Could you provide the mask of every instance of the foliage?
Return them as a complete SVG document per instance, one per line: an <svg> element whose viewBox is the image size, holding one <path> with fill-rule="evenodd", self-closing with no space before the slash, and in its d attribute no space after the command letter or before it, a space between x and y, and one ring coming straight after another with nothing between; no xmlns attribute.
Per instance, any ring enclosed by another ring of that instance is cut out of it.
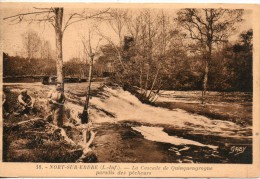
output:
<svg viewBox="0 0 260 179"><path fill-rule="evenodd" d="M119 58L117 49L111 44L107 44L101 47L101 54L94 66L98 66L103 72L107 71L112 72L114 81L128 88L135 86L140 90L141 88L145 94L145 89L148 89L146 95L149 95L149 89L153 88L154 93L161 90L200 90L203 83L204 73L204 64L201 58L201 54L187 49L192 49L192 46L187 47L185 43L186 39L182 35L177 29L173 30L171 27L167 34L167 43L169 43L163 55L162 41L163 35L158 30L164 26L159 26L158 21L149 26L157 28L156 32L152 38L152 45L148 46L150 37L146 37L149 31L146 18L143 22L141 20L144 14L140 14L140 19L135 23L141 26L143 25L142 31L139 31L137 36L133 33L131 37L135 37L133 42L125 52L123 48L130 45L123 43L122 49L118 45L116 48L121 49L121 53L123 61L124 69L118 59ZM252 30L241 34L238 41L234 43L224 43L216 44L209 63L208 86L208 90L225 91L252 91ZM158 75L154 85L153 84L158 70ZM133 25L131 27L137 27Z"/></svg>
<svg viewBox="0 0 260 179"><path fill-rule="evenodd" d="M4 53L3 56L3 64L4 66L3 71L3 75L4 77L9 76L15 76L34 75L54 75L56 71L55 61L52 59L40 59L34 58L30 59L18 56L8 56L10 55Z"/></svg>
<svg viewBox="0 0 260 179"><path fill-rule="evenodd" d="M240 34L238 41L233 44L226 44L226 46L215 52L212 56L212 60L210 63L210 67L211 71L209 73L209 89L219 91L253 91L252 64L252 54L253 56L252 49L252 41L253 33L252 29L247 31Z"/></svg>
<svg viewBox="0 0 260 179"><path fill-rule="evenodd" d="M251 30L241 33L237 41L232 43L228 42L228 38L236 23L241 21L241 15L242 11L238 10L231 11L223 9L183 9L178 12L176 21L173 20L168 12L161 10L156 10L144 9L136 11L117 9L111 9L109 19L105 22L115 33L116 39L110 38L97 29L97 33L108 43L102 43L94 58L93 73L94 76L109 76L112 81L131 90L138 91L140 100L150 102L154 102L158 93L162 90L200 90L203 86L205 75L205 49L207 45L207 38L203 33L207 33L207 29L205 25L210 19L205 19L207 14L202 13L207 13L214 16L214 20L213 26L215 31L212 38L212 49L210 57L208 61L208 83L207 90L228 91L252 91L252 43L253 31ZM27 58L16 56L14 57L4 54L4 67L3 72L5 76L36 75L51 75L56 73L56 66L49 43L41 39L40 51L35 51L43 55L31 55L38 57ZM89 65L86 59L72 58L63 64L65 76L80 77L87 77ZM187 23L194 24L190 27L198 30L193 30L192 38L200 38L198 34L200 30L204 35L198 40L188 38L188 31L184 31L182 26L176 22ZM29 31L30 36L37 38L37 33ZM227 22L222 17L233 17ZM198 27L192 22L201 23ZM219 15L223 14L220 19L215 19ZM50 55L44 56L48 51ZM204 45L200 44L204 41ZM26 50L26 43L24 47Z"/></svg>
<svg viewBox="0 0 260 179"><path fill-rule="evenodd" d="M202 58L204 68L205 68L204 72L202 92L202 103L204 103L205 99L206 92L208 87L208 83L209 71L212 69L209 69L209 63L211 63L212 58L212 54L214 50L214 46L227 41L229 36L236 28L237 23L242 21L243 10L239 9L220 9L222 8L214 9L208 9L210 8L202 9L195 9L183 9L178 12L177 22L181 26L184 31L186 36L190 38L192 43L196 44L197 47L196 50L201 52L201 60Z"/></svg>
<svg viewBox="0 0 260 179"><path fill-rule="evenodd" d="M71 58L70 60L64 63L64 73L66 77L70 76L71 77L86 78L88 72L87 70L87 66L86 62L85 62L82 60L78 58Z"/></svg>

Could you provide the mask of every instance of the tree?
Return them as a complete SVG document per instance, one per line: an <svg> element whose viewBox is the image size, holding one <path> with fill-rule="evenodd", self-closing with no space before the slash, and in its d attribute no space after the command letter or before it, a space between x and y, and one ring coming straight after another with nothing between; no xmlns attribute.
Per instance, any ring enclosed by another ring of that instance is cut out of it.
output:
<svg viewBox="0 0 260 179"><path fill-rule="evenodd" d="M115 72L115 68L114 64L116 64L117 60L117 53L114 47L110 44L105 44L107 45L102 45L99 50L100 56L96 59L94 69L95 69L97 74L101 76L108 76Z"/></svg>
<svg viewBox="0 0 260 179"><path fill-rule="evenodd" d="M87 65L82 59L74 57L75 58L72 58L68 61L64 63L64 72L65 76L69 76L73 77L84 78L86 77L86 71Z"/></svg>
<svg viewBox="0 0 260 179"><path fill-rule="evenodd" d="M238 42L232 46L230 50L231 52L231 56L232 64L231 68L234 73L234 79L235 83L234 84L234 88L239 91L247 91L252 92L253 88L253 73L252 75L253 69L253 45L252 41L253 37L253 30L251 29L247 31L240 34L240 37Z"/></svg>
<svg viewBox="0 0 260 179"><path fill-rule="evenodd" d="M29 31L23 34L22 35L23 39L23 43L26 54L26 56L29 60L29 61L33 58L35 58L39 56L41 41L41 40L37 32L30 30Z"/></svg>
<svg viewBox="0 0 260 179"><path fill-rule="evenodd" d="M49 59L34 58L30 59L17 56L14 56L4 55L3 63L4 67L4 70L3 70L5 78L7 76L26 76L41 75L39 76L48 75L54 75L56 72L55 64L55 60L51 58Z"/></svg>
<svg viewBox="0 0 260 179"><path fill-rule="evenodd" d="M138 86L142 94L138 97L144 102L152 103L155 102L161 89L169 86L176 78L171 78L176 66L176 61L183 59L185 52L182 48L182 40L179 31L175 29L174 25L170 20L169 14L162 10L152 12L150 9L145 9L134 15L130 14L127 20L126 19L128 32L134 40L132 47L127 51L127 56L130 60L126 61L127 67L131 70L128 70L128 76L132 80L128 81L134 86Z"/></svg>
<svg viewBox="0 0 260 179"><path fill-rule="evenodd" d="M25 55L26 59L27 57L26 64L29 66L23 66L27 68L24 68L24 70L27 70L27 73L30 73L30 70L28 72L28 68L32 70L37 66L37 68L38 68L36 73L40 72L45 73L46 71L46 66L44 62L35 62L35 60L43 61L44 60L50 62L53 57L53 52L49 41L45 40L44 38L40 38L40 37L37 32L33 31L34 30L30 30L23 34L22 35L22 42L24 47ZM31 72L30 76L31 75L36 72ZM52 66L50 63L49 66ZM33 64L33 68L32 66Z"/></svg>
<svg viewBox="0 0 260 179"><path fill-rule="evenodd" d="M205 97L207 89L209 68L209 63L212 57L212 52L214 45L223 42L227 41L228 37L229 37L230 33L234 31L236 23L241 22L242 20L243 10L237 9L232 10L230 9L224 9L218 8L220 9L183 9L178 12L178 16L176 20L179 24L187 33L186 35L191 39L192 39L194 43L200 48L196 49L201 51L201 57L204 63L204 75L203 80L202 99L202 103L206 102L205 101Z"/></svg>
<svg viewBox="0 0 260 179"><path fill-rule="evenodd" d="M209 69L211 69L209 72L208 76L209 80L208 86L211 90L224 92L224 95L226 91L230 91L234 90L234 85L232 84L236 83L235 76L233 69L233 62L232 58L227 57L227 54L231 45L232 44L226 44L226 45L222 47L220 45L214 53L212 53L212 58L210 62L209 63ZM242 68L244 67L239 67Z"/></svg>
<svg viewBox="0 0 260 179"><path fill-rule="evenodd" d="M110 38L111 37L104 35L97 27L96 29L98 33L99 37L100 36L108 42L113 47L116 52L117 56L117 60L119 61L120 67L121 69L115 72L119 78L121 82L123 77L122 77L121 73L126 71L126 69L123 60L123 45L125 29L125 23L128 12L128 10L116 9L112 9L109 13L109 18L104 22L107 22L108 26L113 30L117 37L117 42L116 42Z"/></svg>
<svg viewBox="0 0 260 179"><path fill-rule="evenodd" d="M153 103L158 95L162 87L166 86L167 80L169 83L169 74L172 73L174 67L173 63L177 58L182 59L185 52L182 48L182 40L179 36L179 31L176 30L171 22L168 14L162 10L160 10L153 12L149 9L137 11L125 10L117 10L112 11L111 18L108 23L111 27L116 35L117 39L112 39L98 31L101 35L110 44L101 48L103 53L101 58L107 61L113 61L113 65L115 68L115 73L114 77L115 81L125 87L125 88L135 93L137 88L139 94L136 93L141 101L149 103ZM106 49L110 49L108 53ZM114 54L117 58L113 58Z"/></svg>
<svg viewBox="0 0 260 179"><path fill-rule="evenodd" d="M88 37L83 39L82 42L84 47L84 51L87 56L88 54L89 60L89 70L88 81L88 85L87 89L86 98L82 115L81 116L81 121L84 125L84 123L88 123L89 119L89 115L88 111L89 107L89 103L91 90L92 76L93 63L95 54L99 45L99 42L103 39L99 39L99 40L95 49L94 50L91 44L91 33L89 30L89 34Z"/></svg>
<svg viewBox="0 0 260 179"><path fill-rule="evenodd" d="M42 39L41 41L40 48L40 58L43 59L49 60L49 59L53 58L54 55L50 42L46 40Z"/></svg>
<svg viewBox="0 0 260 179"><path fill-rule="evenodd" d="M25 21L31 23L33 22L44 23L44 27L46 22L51 24L53 27L55 31L56 47L56 58L57 77L57 81L61 83L62 84L62 88L64 91L64 84L63 63L63 57L62 44L64 32L73 24L92 18L102 19L102 15L106 13L109 9L104 10L92 13L88 13L85 9L82 12L78 13L79 12L70 13L68 19L64 21L66 22L63 24L64 17L63 19L64 8L60 7L52 8L53 7L49 8L34 8L34 11L31 12L21 13L11 16L3 18L5 20L10 20L13 22L21 23L19 22Z"/></svg>

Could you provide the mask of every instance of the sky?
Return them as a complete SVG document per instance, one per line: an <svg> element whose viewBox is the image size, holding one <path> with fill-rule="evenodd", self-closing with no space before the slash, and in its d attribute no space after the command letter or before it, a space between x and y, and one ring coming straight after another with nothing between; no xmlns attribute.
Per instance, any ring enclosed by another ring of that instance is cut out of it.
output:
<svg viewBox="0 0 260 179"><path fill-rule="evenodd" d="M11 55L20 55L23 50L22 39L22 35L29 30L33 30L37 32L42 39L48 40L51 44L54 51L55 49L55 35L54 28L50 24L46 23L46 25L34 23L29 24L26 22L19 23L14 25L10 25L10 21L3 21L1 17L6 17L14 15L18 13L31 12L34 8L0 8L1 24L1 43L3 51ZM63 39L63 55L64 61L68 61L70 59L74 57L83 57L83 48L81 40L83 36L88 36L88 31L94 29L93 26L96 22L93 20L87 20L79 23L76 23L68 28L65 32ZM237 31L233 33L233 39L236 39L239 33L248 29L252 28L252 11L245 11L244 17L245 21L241 24ZM114 40L117 41L117 37L113 30L105 23L100 24L99 22L98 27L102 33ZM64 20L66 21L71 13L76 12L82 11L82 8L64 8ZM100 38L97 34L93 33L92 43L94 47L95 47ZM173 19L176 15L177 9L165 9L170 14ZM104 40L101 40L101 44L108 43Z"/></svg>
<svg viewBox="0 0 260 179"><path fill-rule="evenodd" d="M21 54L23 50L23 46L22 41L23 34L30 30L37 32L40 37L47 40L51 43L51 47L55 50L55 32L53 27L49 23L43 24L33 23L29 24L26 22L19 23L17 24L11 25L10 21L3 21L2 26L1 40L3 44L3 51L11 55ZM82 45L81 44L81 37L88 35L88 31L92 28L94 22L88 19L87 21L70 26L64 33L63 42L63 51L64 61L66 61L73 57L77 55L81 52ZM18 13L29 12L33 10L29 9L4 9L1 13L3 17L11 16ZM95 40L99 37L93 37L93 42L95 46ZM64 19L66 19L66 10L65 8L64 13ZM74 10L70 10L71 12Z"/></svg>

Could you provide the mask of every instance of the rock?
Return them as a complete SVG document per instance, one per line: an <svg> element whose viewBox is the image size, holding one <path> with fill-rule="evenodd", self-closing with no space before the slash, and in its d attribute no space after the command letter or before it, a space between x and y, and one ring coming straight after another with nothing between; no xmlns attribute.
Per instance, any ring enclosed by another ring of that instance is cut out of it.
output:
<svg viewBox="0 0 260 179"><path fill-rule="evenodd" d="M89 151L81 156L77 161L79 163L94 163L98 162L98 160L96 154L91 150L89 150Z"/></svg>

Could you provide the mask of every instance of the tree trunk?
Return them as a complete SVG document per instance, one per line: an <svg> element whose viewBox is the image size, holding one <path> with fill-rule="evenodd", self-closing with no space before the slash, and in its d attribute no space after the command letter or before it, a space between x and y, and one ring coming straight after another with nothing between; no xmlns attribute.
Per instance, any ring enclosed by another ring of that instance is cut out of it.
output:
<svg viewBox="0 0 260 179"><path fill-rule="evenodd" d="M150 68L148 65L148 70L146 75L145 88L144 93L142 95L145 99L147 96L148 84L150 72Z"/></svg>
<svg viewBox="0 0 260 179"><path fill-rule="evenodd" d="M89 101L90 97L91 87L92 78L92 74L93 60L94 56L90 56L90 61L89 72L88 83L87 92L86 99L83 111L81 118L81 122L82 124L87 123L88 123L88 118L89 120L88 113Z"/></svg>
<svg viewBox="0 0 260 179"><path fill-rule="evenodd" d="M62 47L62 43L63 35L62 28L63 12L63 8L56 8L54 9L55 13L55 26L56 44L56 59L57 77L57 82L60 83L61 83L62 89L63 91L64 89L64 81L63 68L63 64Z"/></svg>
<svg viewBox="0 0 260 179"><path fill-rule="evenodd" d="M143 92L142 80L143 72L143 68L141 63L140 65L140 74L139 79L140 91L141 95Z"/></svg>
<svg viewBox="0 0 260 179"><path fill-rule="evenodd" d="M157 82L157 79L159 72L160 69L158 68L154 79L152 85L150 89L150 92L147 98L150 102L150 98L152 94L153 90L154 87L156 82Z"/></svg>
<svg viewBox="0 0 260 179"><path fill-rule="evenodd" d="M206 94L208 79L208 60L206 60L205 63L205 67L204 76L203 83L202 98L202 104L204 104L206 100Z"/></svg>
<svg viewBox="0 0 260 179"><path fill-rule="evenodd" d="M203 83L202 98L202 104L204 104L206 100L206 94L208 82L208 77L209 67L209 63L211 60L212 46L212 42L213 41L209 40L206 47L206 52L205 67L204 76Z"/></svg>
<svg viewBox="0 0 260 179"><path fill-rule="evenodd" d="M86 104L87 104L87 109L89 105L90 94L91 90L92 75L93 62L93 58L91 55L90 61L91 59L90 64L89 71L88 86L88 92Z"/></svg>

